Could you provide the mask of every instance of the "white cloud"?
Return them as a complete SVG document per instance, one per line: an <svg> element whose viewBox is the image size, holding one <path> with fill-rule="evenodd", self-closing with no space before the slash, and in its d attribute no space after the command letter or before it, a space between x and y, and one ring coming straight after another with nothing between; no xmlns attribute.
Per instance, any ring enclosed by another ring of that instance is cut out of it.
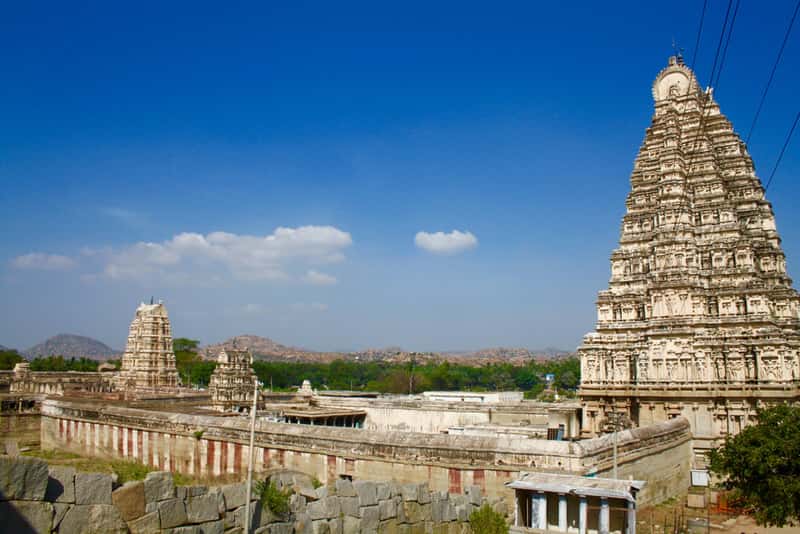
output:
<svg viewBox="0 0 800 534"><path fill-rule="evenodd" d="M218 281L230 276L239 280L280 280L302 277L296 272L306 270L304 278L313 283L332 283L333 277L308 269L309 266L335 263L344 260L344 250L353 243L350 234L331 226L304 226L296 228L279 227L272 234L264 236L243 235L224 232L215 232L204 235L197 233L181 233L164 242L139 242L122 249L108 252L104 269L105 275L113 279L139 279L154 276L162 277L179 282Z"/></svg>
<svg viewBox="0 0 800 534"><path fill-rule="evenodd" d="M335 277L328 274L311 269L312 270L308 270L304 278L307 283L314 285L334 285L337 283L337 279Z"/></svg>
<svg viewBox="0 0 800 534"><path fill-rule="evenodd" d="M416 246L431 253L444 255L455 254L477 247L478 243L478 239L470 232L462 232L454 229L451 233L438 232L432 233L420 231L415 236L414 242Z"/></svg>
<svg viewBox="0 0 800 534"><path fill-rule="evenodd" d="M24 254L11 260L11 265L18 269L57 270L65 270L73 268L76 264L75 260L66 256L56 254L34 253Z"/></svg>

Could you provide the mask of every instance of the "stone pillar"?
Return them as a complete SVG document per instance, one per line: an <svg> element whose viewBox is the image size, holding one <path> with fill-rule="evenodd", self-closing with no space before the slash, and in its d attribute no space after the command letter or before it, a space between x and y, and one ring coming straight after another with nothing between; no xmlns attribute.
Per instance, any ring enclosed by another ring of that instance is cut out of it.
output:
<svg viewBox="0 0 800 534"><path fill-rule="evenodd" d="M635 534L636 530L636 509L634 501L629 501L627 508L627 534Z"/></svg>
<svg viewBox="0 0 800 534"><path fill-rule="evenodd" d="M606 497L601 497L601 505L599 517L599 534L608 534L610 529L610 513L609 502Z"/></svg>
<svg viewBox="0 0 800 534"><path fill-rule="evenodd" d="M534 527L544 530L548 529L547 528L547 494L543 492L538 492L538 526Z"/></svg>
<svg viewBox="0 0 800 534"><path fill-rule="evenodd" d="M559 494L558 499L558 530L561 532L567 532L567 495L563 494Z"/></svg>
<svg viewBox="0 0 800 534"><path fill-rule="evenodd" d="M588 511L587 497L581 494L579 502L579 534L586 534L587 528L587 509Z"/></svg>

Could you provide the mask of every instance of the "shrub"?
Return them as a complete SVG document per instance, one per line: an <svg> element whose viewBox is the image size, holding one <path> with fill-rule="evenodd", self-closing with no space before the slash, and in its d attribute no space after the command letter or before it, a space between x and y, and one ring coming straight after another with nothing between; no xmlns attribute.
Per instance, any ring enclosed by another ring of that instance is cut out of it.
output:
<svg viewBox="0 0 800 534"><path fill-rule="evenodd" d="M488 504L484 504L482 507L472 512L469 518L470 526L474 534L508 534L509 528L503 516L497 512Z"/></svg>
<svg viewBox="0 0 800 534"><path fill-rule="evenodd" d="M259 499L263 507L268 509L273 513L279 516L286 516L289 512L289 498L291 494L291 490L279 490L275 483L267 480L255 481L254 487L255 491L259 496Z"/></svg>
<svg viewBox="0 0 800 534"><path fill-rule="evenodd" d="M113 472L117 474L119 483L123 484L128 481L145 480L147 473L152 470L147 466L138 462L122 460L112 460L111 465Z"/></svg>
<svg viewBox="0 0 800 534"><path fill-rule="evenodd" d="M313 477L311 480L312 487L315 489L319 488L319 487L323 486L322 482L316 477Z"/></svg>

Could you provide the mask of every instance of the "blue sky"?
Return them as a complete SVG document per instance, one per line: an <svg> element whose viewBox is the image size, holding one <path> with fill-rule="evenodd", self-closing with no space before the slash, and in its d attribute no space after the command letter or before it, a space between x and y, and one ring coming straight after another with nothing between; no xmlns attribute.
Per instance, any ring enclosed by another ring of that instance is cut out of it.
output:
<svg viewBox="0 0 800 534"><path fill-rule="evenodd" d="M0 344L24 348L60 332L84 334L122 348L136 304L152 295L166 301L176 334L212 343L243 332L265 335L284 343L329 350L395 345L421 350L511 346L575 348L594 324L596 292L608 285L610 253L616 244L633 162L652 113L651 83L670 55L673 37L692 55L702 5L699 1L651 2L383 3L137 3L8 3L0 9L0 193L4 214L0 232ZM742 1L716 97L739 133L747 132L795 1ZM750 145L759 176L767 178L798 107L796 96L800 69L800 28L795 28ZM800 216L792 208L799 195L800 139L794 140L767 195L774 207L792 275L800 269ZM711 0L696 65L701 82L706 85L727 2Z"/></svg>

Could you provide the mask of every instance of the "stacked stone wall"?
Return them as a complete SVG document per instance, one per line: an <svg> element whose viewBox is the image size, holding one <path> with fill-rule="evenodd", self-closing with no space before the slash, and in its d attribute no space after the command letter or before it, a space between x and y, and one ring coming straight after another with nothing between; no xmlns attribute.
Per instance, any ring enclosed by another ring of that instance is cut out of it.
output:
<svg viewBox="0 0 800 534"><path fill-rule="evenodd" d="M5 518L0 530L21 533L44 533L73 534L81 533L182 534L242 534L247 512L247 490L244 482L215 487L197 486L176 487L170 472L150 472L143 481L133 481L118 486L108 474L76 472L73 467L49 466L40 459L0 457L0 517ZM315 488L311 478L302 474L278 473L269 478L276 487L289 495L289 511L280 516L262 505L252 493L249 505L251 531L257 534L355 534L359 533L434 534L466 534L470 532L468 519L473 510L488 503L505 517L507 510L501 500L488 501L477 486L470 487L463 496L431 491L426 484L399 485L381 482L338 480L333 484Z"/></svg>

